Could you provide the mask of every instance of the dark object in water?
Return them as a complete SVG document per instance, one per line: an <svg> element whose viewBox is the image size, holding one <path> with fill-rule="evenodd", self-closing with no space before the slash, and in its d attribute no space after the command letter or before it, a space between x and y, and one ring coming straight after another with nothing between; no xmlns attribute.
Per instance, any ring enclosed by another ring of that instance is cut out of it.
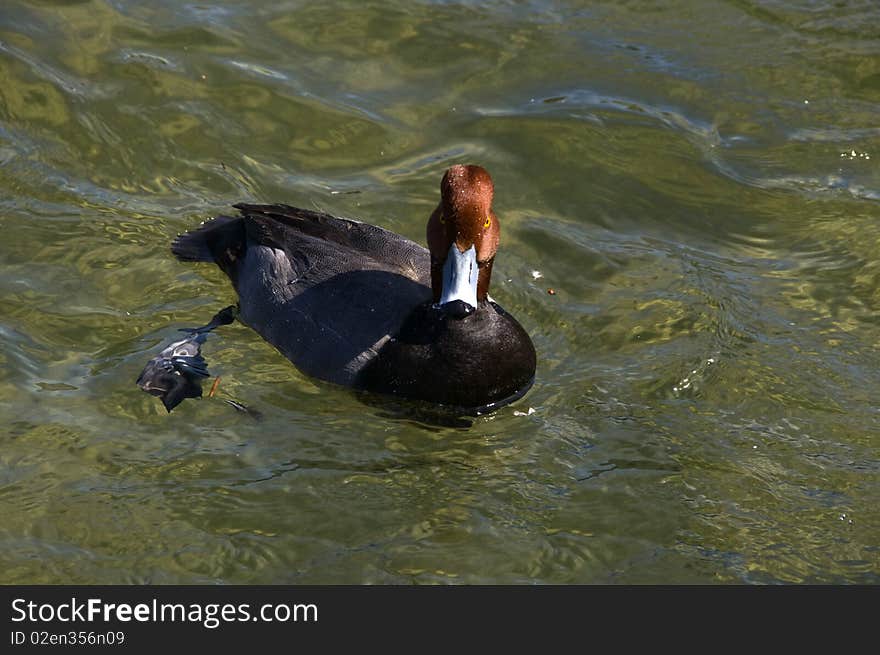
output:
<svg viewBox="0 0 880 655"><path fill-rule="evenodd" d="M160 398L169 413L186 398L198 398L202 396L201 382L209 376L205 359L201 356L201 345L206 341L208 333L218 326L233 323L236 313L236 306L230 306L217 313L207 325L196 328L184 328L180 331L188 332L189 336L168 346L146 364L137 381L138 386L144 391Z"/></svg>
<svg viewBox="0 0 880 655"><path fill-rule="evenodd" d="M258 421L262 420L262 413L250 407L243 405L243 404L231 399L225 398L224 401L236 410L249 416L255 420Z"/></svg>
<svg viewBox="0 0 880 655"><path fill-rule="evenodd" d="M500 223L492 208L494 188L489 172L478 166L455 166L446 171L440 185L440 202L426 222L428 250L402 236L373 225L285 205L238 204L239 217L219 216L174 239L171 252L184 261L216 263L229 277L239 296L240 318L307 375L362 391L460 409L471 415L487 413L524 395L535 379L536 355L533 343L521 325L488 296L492 267L500 240Z"/></svg>

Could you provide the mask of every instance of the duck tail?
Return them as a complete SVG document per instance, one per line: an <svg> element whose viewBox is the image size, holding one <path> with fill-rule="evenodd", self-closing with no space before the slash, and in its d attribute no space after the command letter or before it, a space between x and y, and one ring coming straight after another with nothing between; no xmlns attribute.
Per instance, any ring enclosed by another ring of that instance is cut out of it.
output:
<svg viewBox="0 0 880 655"><path fill-rule="evenodd" d="M239 217L219 216L205 222L198 228L179 235L171 244L171 251L179 259L183 261L204 262L215 262L222 264L221 259L241 250L244 244L244 227L243 220Z"/></svg>

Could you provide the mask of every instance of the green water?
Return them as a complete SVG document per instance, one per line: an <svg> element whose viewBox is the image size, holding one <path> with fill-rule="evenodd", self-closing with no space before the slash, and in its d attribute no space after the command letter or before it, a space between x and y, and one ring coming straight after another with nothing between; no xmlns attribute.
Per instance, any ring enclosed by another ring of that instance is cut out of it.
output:
<svg viewBox="0 0 880 655"><path fill-rule="evenodd" d="M759 0L648 2L186 2L5 0L0 7L0 558L0 583L880 583L880 8L875 1ZM493 174L503 235L491 292L532 334L539 360L536 384L524 399L464 429L431 427L389 416L348 392L304 377L247 327L231 325L204 346L212 372L222 376L217 397L187 401L171 414L133 384L144 363L183 326L199 325L235 299L227 280L214 266L177 263L168 251L171 238L239 201L281 201L367 220L421 241L444 168L461 161L481 164ZM220 400L231 397L263 413L259 423Z"/></svg>

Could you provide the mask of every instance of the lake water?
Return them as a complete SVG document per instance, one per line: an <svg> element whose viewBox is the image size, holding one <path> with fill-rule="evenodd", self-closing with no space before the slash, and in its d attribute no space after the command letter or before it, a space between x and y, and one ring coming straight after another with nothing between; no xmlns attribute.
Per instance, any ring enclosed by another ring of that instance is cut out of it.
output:
<svg viewBox="0 0 880 655"><path fill-rule="evenodd" d="M880 583L880 6L875 1L763 0L632 2L386 2L58 0L5 0L0 7L0 551L0 583ZM453 163L480 163L493 174L503 235L491 292L530 332L540 358L535 386L524 399L464 428L430 426L392 415L339 388L307 379L246 326L225 327L203 348L213 373L222 376L216 397L186 401L171 414L133 383L144 364L183 327L202 324L235 297L225 276L213 265L177 263L168 250L172 237L239 201L285 202L373 222L421 242L443 170ZM236 411L221 399L232 398L262 413L262 422Z"/></svg>

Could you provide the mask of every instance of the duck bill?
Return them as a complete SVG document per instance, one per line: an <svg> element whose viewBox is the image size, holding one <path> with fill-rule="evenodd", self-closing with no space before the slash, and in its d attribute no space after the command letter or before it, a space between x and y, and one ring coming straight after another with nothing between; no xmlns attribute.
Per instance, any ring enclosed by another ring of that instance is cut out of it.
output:
<svg viewBox="0 0 880 655"><path fill-rule="evenodd" d="M462 253L453 242L450 249L443 267L442 286L442 294L438 304L443 308L455 307L463 310L465 315L469 314L477 308L477 287L479 272L477 261L475 244Z"/></svg>

